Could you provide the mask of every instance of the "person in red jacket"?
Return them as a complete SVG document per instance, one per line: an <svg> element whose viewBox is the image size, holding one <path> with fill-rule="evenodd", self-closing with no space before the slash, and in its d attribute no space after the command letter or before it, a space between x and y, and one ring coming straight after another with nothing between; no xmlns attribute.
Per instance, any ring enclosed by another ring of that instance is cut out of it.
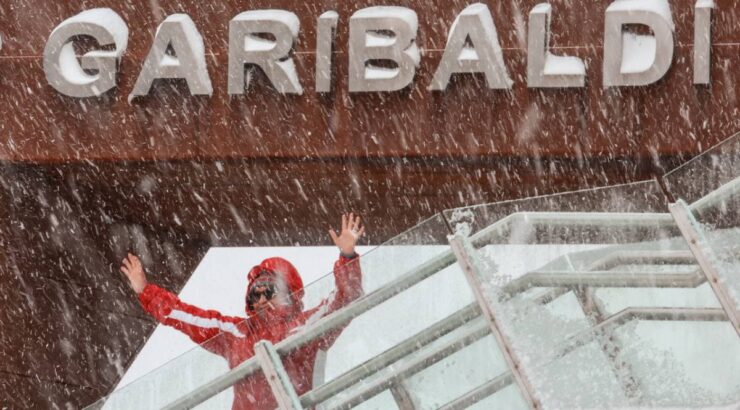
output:
<svg viewBox="0 0 740 410"><path fill-rule="evenodd" d="M355 243L365 233L360 218L351 214L342 216L342 229L338 235L333 229L328 232L341 253L334 265L335 292L314 308L304 311L302 302L303 290L302 280L295 267L285 259L277 257L265 259L249 271L246 298L246 318L227 316L213 310L206 310L184 303L174 294L147 281L145 272L138 257L129 253L120 267L138 296L143 308L159 322L179 330L206 349L225 358L231 369L254 355L254 344L263 339L276 344L297 329L346 305L362 295L361 274L358 256L355 251ZM283 364L299 396L311 389L314 364L318 351L329 349L343 329L339 328L283 357ZM265 377L259 372L234 385L233 410L276 408L277 404Z"/></svg>

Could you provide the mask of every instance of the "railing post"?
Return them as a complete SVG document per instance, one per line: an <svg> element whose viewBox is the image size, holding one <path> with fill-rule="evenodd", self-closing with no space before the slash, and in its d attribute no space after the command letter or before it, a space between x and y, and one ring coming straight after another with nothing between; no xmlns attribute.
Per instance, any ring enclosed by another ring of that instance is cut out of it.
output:
<svg viewBox="0 0 740 410"><path fill-rule="evenodd" d="M697 221L685 201L679 199L676 203L669 205L669 209L677 225L710 285L738 336L740 336L740 317L736 306L724 283L721 281L717 267L713 262L716 261L716 257Z"/></svg>
<svg viewBox="0 0 740 410"><path fill-rule="evenodd" d="M298 396L283 366L275 347L269 341L261 340L254 345L255 356L271 388L280 410L302 410Z"/></svg>
<svg viewBox="0 0 740 410"><path fill-rule="evenodd" d="M415 410L421 407L418 404L416 399L412 393L407 387L405 381L402 380L393 384L393 386L389 389L394 399L399 410Z"/></svg>
<svg viewBox="0 0 740 410"><path fill-rule="evenodd" d="M483 289L483 285L478 270L473 263L465 247L465 239L459 236L454 236L449 239L451 247L480 307L482 312L485 317L510 370L528 405L531 409L541 409L541 404L537 398L532 385L522 372L519 359L513 350L510 341L503 332L492 305L487 299Z"/></svg>
<svg viewBox="0 0 740 410"><path fill-rule="evenodd" d="M619 359L620 348L615 334L604 329L600 329L595 331L594 335L598 340L602 350L609 361L612 371L617 379L620 383L626 396L631 399L638 399L640 395L640 389L637 381L632 375L633 373L630 365L625 361ZM582 310L587 317L593 329L604 321L605 316L597 302L594 293L594 289L589 287L579 286L574 289L575 295Z"/></svg>

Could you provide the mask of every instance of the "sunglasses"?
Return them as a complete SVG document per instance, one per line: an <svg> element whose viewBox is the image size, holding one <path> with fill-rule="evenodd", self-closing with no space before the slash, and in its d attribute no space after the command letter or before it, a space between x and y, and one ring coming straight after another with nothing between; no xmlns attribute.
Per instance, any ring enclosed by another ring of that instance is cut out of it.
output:
<svg viewBox="0 0 740 410"><path fill-rule="evenodd" d="M257 282L253 284L248 296L250 302L256 302L264 295L267 300L271 299L275 295L276 291L276 287L274 282Z"/></svg>
<svg viewBox="0 0 740 410"><path fill-rule="evenodd" d="M253 283L248 293L246 302L250 308L261 299L262 295L268 301L274 297L277 292L277 287L275 282L271 280L261 280ZM257 278L265 276L271 279L274 275L271 271L263 270L257 277Z"/></svg>

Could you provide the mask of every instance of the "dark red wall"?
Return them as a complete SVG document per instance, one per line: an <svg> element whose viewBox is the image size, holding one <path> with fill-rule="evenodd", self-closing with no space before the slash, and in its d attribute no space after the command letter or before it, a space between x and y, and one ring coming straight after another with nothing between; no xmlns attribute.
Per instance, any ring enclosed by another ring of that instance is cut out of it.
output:
<svg viewBox="0 0 740 410"><path fill-rule="evenodd" d="M449 0L419 1L296 1L276 0L206 2L185 0L152 2L142 0L123 5L118 1L56 1L36 2L16 0L0 4L0 31L4 40L0 70L0 94L9 104L0 104L0 158L13 160L150 159L276 157L307 158L385 156L458 155L639 155L701 151L737 129L740 121L734 109L739 58L737 43L737 6L733 0L718 0L713 37L712 83L709 87L692 85L693 0L671 1L676 30L675 64L661 82L647 87L603 89L601 76L604 13L610 1L590 2L585 8L568 0L553 0L552 44L556 52L582 57L587 63L587 85L584 89L540 90L526 88L526 18L538 0L489 2L511 77L516 81L511 91L489 91L481 77L459 75L445 92L431 92L426 89L441 56L449 26L468 2ZM78 100L60 95L46 83L40 58L48 35L57 24L83 10L95 7L110 7L121 15L130 28L129 47L123 58L118 86L101 98ZM418 42L424 53L414 84L404 91L389 93L349 94L347 83L348 17L362 7L387 4L406 6L416 10L420 20ZM283 8L296 12L302 25L294 56L305 92L302 96L280 96L260 75L247 95L231 97L226 93L228 22L241 11L263 8ZM215 88L213 97L193 97L177 82L159 82L148 97L126 102L160 21L177 11L190 14L205 39L208 68ZM315 20L323 11L338 10L340 18L334 58L334 92L323 96L314 92Z"/></svg>
<svg viewBox="0 0 740 410"><path fill-rule="evenodd" d="M468 2L456 1L155 1L50 1L11 0L0 3L0 202L0 404L18 408L89 404L113 387L155 324L144 315L118 272L118 262L128 248L150 253L147 267L156 282L177 291L210 246L292 245L329 244L326 229L346 209L362 213L368 226L368 243L377 244L445 208L641 180L672 167L735 132L740 124L736 99L740 51L735 23L740 7L732 0L719 0L713 36L712 85L692 86L693 0L671 1L677 28L677 46L673 67L661 82L647 87L605 90L600 86L604 11L610 2L554 1L553 45L587 60L587 87L573 90L528 90L524 79L525 39L517 37L517 19L525 20L535 1L489 2L514 86L510 92L486 90L483 77L459 76L443 94L425 90L441 55L448 27ZM117 87L100 99L78 100L62 96L47 84L42 69L41 53L50 31L64 19L93 7L111 7L125 19L131 31ZM425 52L414 85L400 93L348 94L346 50L349 16L361 7L387 4L415 8L420 18L419 43ZM227 22L242 10L280 7L297 12L303 24L295 56L305 95L279 96L260 75L248 94L231 98L226 94ZM204 36L214 97L191 97L182 83L158 82L149 97L126 102L159 21L176 11L190 14ZM340 13L333 92L322 96L312 91L316 16L332 8Z"/></svg>

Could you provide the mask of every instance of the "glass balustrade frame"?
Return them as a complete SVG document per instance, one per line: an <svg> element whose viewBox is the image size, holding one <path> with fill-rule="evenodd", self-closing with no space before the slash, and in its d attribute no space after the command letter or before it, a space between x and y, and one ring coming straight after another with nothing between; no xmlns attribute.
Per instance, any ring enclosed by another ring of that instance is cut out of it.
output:
<svg viewBox="0 0 740 410"><path fill-rule="evenodd" d="M604 313L594 301L594 290L601 288L679 288L694 289L710 281L716 294L728 293L720 272L711 275L713 258L701 257L691 245L696 233L703 234L701 225L694 223L689 230L676 219L675 204L669 213L667 198L686 198L694 202L680 207L684 216L709 215L728 198L738 196L740 175L737 169L740 138L737 134L666 175L663 184L669 191L662 190L658 180L448 210L425 221L388 241L373 251L382 259L385 246L393 256L393 247L438 245L442 247L429 258L414 266L405 266L377 283L361 298L262 351L262 360L251 358L168 404L165 408L192 408L260 370L266 374L275 371L275 363L296 349L349 322L456 263L461 269L475 297L475 302L398 343L365 362L299 396L283 377L277 396L288 397L293 408L318 406L339 392L354 389L336 408L349 408L389 389L400 409L413 406L413 396L405 385L405 379L459 351L482 337L493 335L510 369L441 406L446 409L464 408L487 398L513 384L517 385L528 408L541 408L539 396L516 355L513 341L498 322L500 313L485 295L485 273L475 263L477 249L547 237L551 244L562 244L574 239L603 244L616 232L622 238L640 237L644 233L667 232L684 238L689 245L687 250L614 249L607 255L588 255L589 269L542 270L529 272L498 287L503 302L539 288L546 290L532 300L537 304L546 305L572 291L585 315L593 319L592 326L568 337L557 347L559 358L586 343L603 337L605 330L640 320L686 321L731 321L737 314L730 303L721 303L721 308L658 308L630 307L611 315ZM598 268L621 262L658 260L668 264L689 259L695 261L699 269L653 274L618 272ZM699 171L702 186L680 189L691 182L686 176ZM527 237L516 238L518 225L527 225ZM731 158L732 170L727 170L721 165L723 156ZM398 369L392 375L381 371L392 364ZM104 397L91 408L105 408ZM357 387L358 382L373 377L371 383ZM623 388L632 389L628 378L623 378ZM324 288L332 278L329 274L322 282ZM126 388L112 394L126 396ZM448 341L438 343L442 338L455 334ZM266 364L269 355L273 368ZM738 227L737 221L725 223ZM712 249L706 243L703 251ZM188 360L187 352L180 360Z"/></svg>

